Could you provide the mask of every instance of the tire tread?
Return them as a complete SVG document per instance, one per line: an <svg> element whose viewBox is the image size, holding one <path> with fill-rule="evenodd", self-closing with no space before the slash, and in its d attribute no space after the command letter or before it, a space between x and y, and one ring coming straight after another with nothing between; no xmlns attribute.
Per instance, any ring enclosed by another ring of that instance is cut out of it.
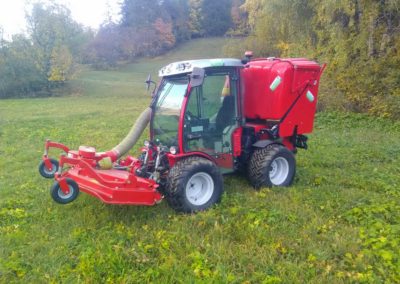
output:
<svg viewBox="0 0 400 284"><path fill-rule="evenodd" d="M271 163L275 156L282 152L288 152L287 148L281 145L277 144L271 144L264 148L258 149L255 150L250 160L248 167L248 177L252 185L255 189L259 189L263 186L273 187L273 186L269 178L269 169L267 169ZM293 182L294 172L293 175L287 185L287 186ZM294 156L293 159L294 162Z"/></svg>
<svg viewBox="0 0 400 284"><path fill-rule="evenodd" d="M170 170L166 188L166 197L167 201L172 208L179 212L191 213L197 211L205 210L206 208L198 210L195 210L187 204L185 196L185 188L187 180L194 169L198 168L203 166L210 167L211 171L209 173L211 176L217 178L214 181L215 190L219 190L217 186L221 186L221 192L218 196L217 200L212 203L216 203L220 201L223 189L222 186L222 176L217 166L211 161L201 157L196 156L192 156L181 160L176 163ZM212 204L208 205L211 206Z"/></svg>

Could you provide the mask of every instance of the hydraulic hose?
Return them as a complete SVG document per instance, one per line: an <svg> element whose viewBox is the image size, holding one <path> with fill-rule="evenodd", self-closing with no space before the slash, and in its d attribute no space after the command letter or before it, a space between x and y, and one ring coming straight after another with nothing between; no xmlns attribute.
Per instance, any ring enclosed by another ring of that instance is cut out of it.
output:
<svg viewBox="0 0 400 284"><path fill-rule="evenodd" d="M105 153L105 157L99 162L101 168L105 169L111 167L112 162L117 160L128 152L136 143L147 126L150 121L152 113L152 109L148 106L139 116L129 132L123 140L116 146L111 150Z"/></svg>

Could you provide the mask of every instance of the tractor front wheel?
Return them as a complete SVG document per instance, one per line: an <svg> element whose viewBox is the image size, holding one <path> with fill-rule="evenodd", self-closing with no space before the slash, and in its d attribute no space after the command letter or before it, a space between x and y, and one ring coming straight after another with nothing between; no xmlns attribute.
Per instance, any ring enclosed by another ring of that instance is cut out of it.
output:
<svg viewBox="0 0 400 284"><path fill-rule="evenodd" d="M53 185L50 190L51 197L52 197L54 201L60 204L65 204L69 203L73 201L78 197L79 191L79 187L77 183L73 180L69 178L66 178L66 182L68 186L68 192L63 192L60 185L58 181L55 181Z"/></svg>
<svg viewBox="0 0 400 284"><path fill-rule="evenodd" d="M220 202L223 191L223 182L222 176L217 166L211 161L204 158L194 156L179 161L170 169L166 190L166 198L171 207L180 212L190 213L205 210L216 203Z"/></svg>
<svg viewBox="0 0 400 284"><path fill-rule="evenodd" d="M294 179L296 168L296 163L294 154L285 147L277 144L273 144L264 148L255 150L250 160L248 171L249 179L254 188L258 189L264 186L268 187L277 186L290 186Z"/></svg>

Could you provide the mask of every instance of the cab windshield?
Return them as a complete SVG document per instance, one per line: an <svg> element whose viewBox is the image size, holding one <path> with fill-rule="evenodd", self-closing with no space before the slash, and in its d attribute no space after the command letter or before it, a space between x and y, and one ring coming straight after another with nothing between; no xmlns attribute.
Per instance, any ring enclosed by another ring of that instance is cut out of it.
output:
<svg viewBox="0 0 400 284"><path fill-rule="evenodd" d="M179 119L183 101L187 88L189 82L187 77L168 78L164 79L157 93L157 100L152 128L154 141L160 141L163 145L170 146L178 146L178 131Z"/></svg>

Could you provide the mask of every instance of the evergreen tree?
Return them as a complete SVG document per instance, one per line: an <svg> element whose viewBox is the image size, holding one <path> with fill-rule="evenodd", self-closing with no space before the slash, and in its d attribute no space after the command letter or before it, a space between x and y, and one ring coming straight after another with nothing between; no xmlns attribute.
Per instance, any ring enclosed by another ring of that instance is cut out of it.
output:
<svg viewBox="0 0 400 284"><path fill-rule="evenodd" d="M189 18L189 24L191 35L194 38L203 36L205 32L203 28L203 17L202 6L203 0L189 0L190 9Z"/></svg>
<svg viewBox="0 0 400 284"><path fill-rule="evenodd" d="M160 6L160 0L124 0L121 6L121 14L122 18L121 21L121 25L126 27L126 26L138 28L151 26L160 15L161 11Z"/></svg>
<svg viewBox="0 0 400 284"><path fill-rule="evenodd" d="M231 14L232 0L221 0L217 1L213 0L203 0L202 7L202 19L201 24L206 36L220 36L224 35L231 26L232 25Z"/></svg>
<svg viewBox="0 0 400 284"><path fill-rule="evenodd" d="M189 14L189 0L167 0L163 2L161 9L164 10L168 17L172 23L172 29L177 42L179 42L190 39L191 35L190 31Z"/></svg>

